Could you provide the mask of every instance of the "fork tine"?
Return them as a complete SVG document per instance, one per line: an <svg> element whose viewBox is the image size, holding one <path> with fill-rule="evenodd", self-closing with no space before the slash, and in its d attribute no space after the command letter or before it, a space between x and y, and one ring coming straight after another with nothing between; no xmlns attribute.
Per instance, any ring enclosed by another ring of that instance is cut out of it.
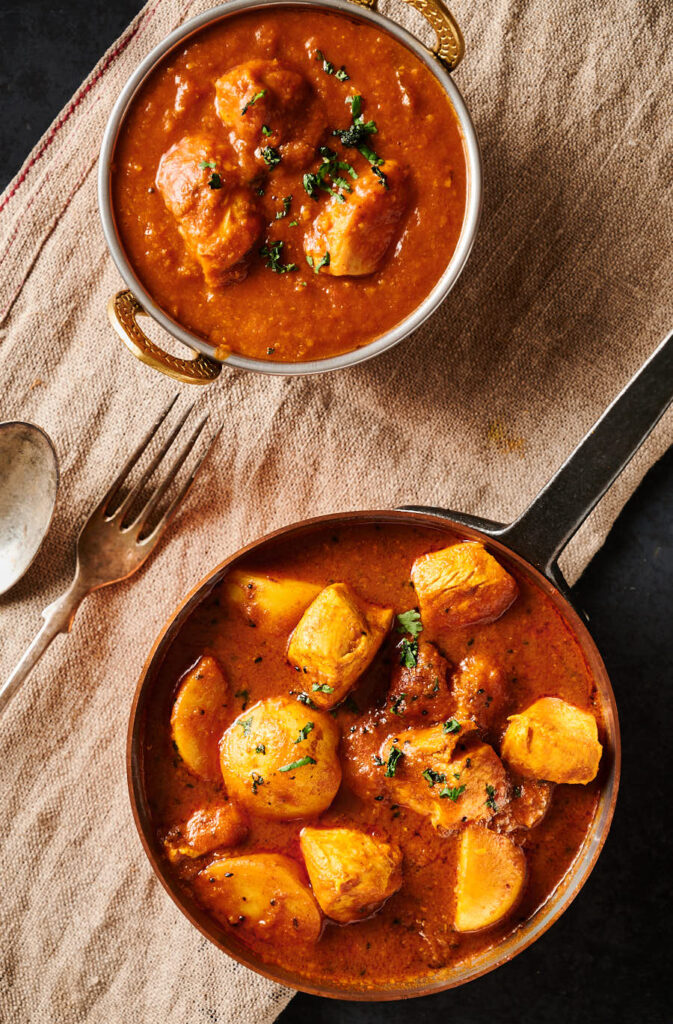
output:
<svg viewBox="0 0 673 1024"><path fill-rule="evenodd" d="M194 401L186 410L143 472L140 478L124 499L114 514L122 524L125 515L163 459L181 430L194 407Z"/></svg>
<svg viewBox="0 0 673 1024"><path fill-rule="evenodd" d="M166 408L157 418L136 450L131 454L99 503L94 512L100 511L104 513L131 470L139 459L153 438L159 428L172 409L179 396L177 391Z"/></svg>
<svg viewBox="0 0 673 1024"><path fill-rule="evenodd" d="M168 488L175 479L181 467L192 450L210 415L206 414L197 426L178 454L166 476L149 498L144 507L138 514L135 520L129 525L128 529L137 529L142 530L153 510L161 499Z"/></svg>
<svg viewBox="0 0 673 1024"><path fill-rule="evenodd" d="M154 528L148 536L139 540L139 544L153 544L159 537L169 523L181 503L186 496L203 464L218 438L222 430L220 425L196 463L191 473L169 505ZM178 464L175 468L175 472L170 479L173 478L191 450L205 424L206 416L195 432ZM148 504L154 502L154 496Z"/></svg>

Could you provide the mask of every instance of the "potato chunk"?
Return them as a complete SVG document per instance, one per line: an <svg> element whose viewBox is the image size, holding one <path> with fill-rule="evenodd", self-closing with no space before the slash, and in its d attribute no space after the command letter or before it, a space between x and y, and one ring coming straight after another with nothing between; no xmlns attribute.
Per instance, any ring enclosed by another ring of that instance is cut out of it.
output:
<svg viewBox="0 0 673 1024"><path fill-rule="evenodd" d="M477 542L461 542L441 550L422 555L413 564L411 576L419 601L423 623L428 632L438 635L455 628L494 621L504 613L516 598L518 591L516 580Z"/></svg>
<svg viewBox="0 0 673 1024"><path fill-rule="evenodd" d="M445 732L446 725L439 725L424 729L411 729L385 741L380 750L380 759L386 766L383 776L395 801L429 818L435 828L449 831L464 821L486 821L495 815L507 797L506 774L501 761L489 745L463 740L475 728L473 723L463 722L460 731ZM395 758L394 749L402 752L394 766L394 776L387 777L391 760ZM457 720L451 719L445 724L452 729Z"/></svg>
<svg viewBox="0 0 673 1024"><path fill-rule="evenodd" d="M407 173L400 165L393 161L386 161L382 171L385 175L385 182L369 169L362 172L353 186L353 192L345 194L343 202L335 196L328 201L315 219L305 241L305 252L315 268L320 268L320 273L336 276L361 276L373 273L378 267L395 236L408 202Z"/></svg>
<svg viewBox="0 0 673 1024"><path fill-rule="evenodd" d="M235 846L242 842L248 831L247 821L241 811L232 802L221 805L202 809L197 811L184 823L170 829L162 841L168 857L173 863L185 858L197 858L218 848Z"/></svg>
<svg viewBox="0 0 673 1024"><path fill-rule="evenodd" d="M507 700L506 681L502 669L483 656L473 655L462 660L452 680L452 693L455 700L455 712L458 719L469 718L475 721L479 727L488 732L498 727Z"/></svg>
<svg viewBox="0 0 673 1024"><path fill-rule="evenodd" d="M217 80L215 106L217 114L230 133L231 141L246 174L253 174L260 168L269 167L262 150L268 147L278 150L284 168L301 169L313 159L318 143L326 129L326 116L322 104L308 81L297 71L277 60L255 59L232 68Z"/></svg>
<svg viewBox="0 0 673 1024"><path fill-rule="evenodd" d="M313 943L320 937L322 917L317 903L303 877L299 865L289 857L273 853L255 853L247 856L224 858L212 862L197 875L195 885L198 898L221 922L240 930L241 937L279 943L285 941Z"/></svg>
<svg viewBox="0 0 673 1024"><path fill-rule="evenodd" d="M393 610L367 603L359 598L346 583L335 583L323 589L307 609L291 636L288 651L288 661L302 672L302 684L310 686L309 693L313 702L323 708L331 708L340 702L373 660L392 622Z"/></svg>
<svg viewBox="0 0 673 1024"><path fill-rule="evenodd" d="M227 575L223 588L223 593L227 602L240 610L247 620L253 622L268 632L281 633L290 631L296 625L306 608L322 589L319 585L292 579L277 578L266 575L251 574L240 570L233 570Z"/></svg>
<svg viewBox="0 0 673 1024"><path fill-rule="evenodd" d="M371 914L402 885L402 853L398 847L359 830L345 827L325 829L306 827L300 832L300 844L315 897L324 913L332 919L344 924L363 919Z"/></svg>
<svg viewBox="0 0 673 1024"><path fill-rule="evenodd" d="M469 932L491 927L502 920L515 907L521 896L526 882L527 866L524 853L511 839L480 826L468 825L462 834L459 847L456 894L455 926L458 931Z"/></svg>
<svg viewBox="0 0 673 1024"><path fill-rule="evenodd" d="M239 716L224 733L220 747L221 771L229 794L252 812L266 818L291 819L319 814L327 808L335 796L341 781L341 768L337 753L339 730L333 719L320 711L286 698L274 698L258 702Z"/></svg>
<svg viewBox="0 0 673 1024"><path fill-rule="evenodd" d="M246 275L248 257L264 226L253 190L240 182L240 174L229 149L213 136L200 135L184 136L162 156L156 177L156 184L168 209L175 219L178 230L189 252L200 266L208 286L214 288L242 279Z"/></svg>
<svg viewBox="0 0 673 1024"><path fill-rule="evenodd" d="M597 773L603 748L598 740L597 724L593 715L574 706L559 698L546 697L537 701L522 713L508 717L509 724L502 743L502 757L525 777L547 780L551 782L585 784L594 779Z"/></svg>
<svg viewBox="0 0 673 1024"><path fill-rule="evenodd" d="M217 661L212 656L203 656L188 673L181 683L172 709L171 722L172 737L178 752L188 769L198 776L211 781L220 779L218 744L225 727L227 715L228 683Z"/></svg>

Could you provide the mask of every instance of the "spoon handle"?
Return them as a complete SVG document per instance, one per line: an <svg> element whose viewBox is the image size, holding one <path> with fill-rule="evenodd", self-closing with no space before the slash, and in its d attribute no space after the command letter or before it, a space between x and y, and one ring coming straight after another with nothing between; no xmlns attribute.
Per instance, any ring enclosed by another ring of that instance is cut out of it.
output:
<svg viewBox="0 0 673 1024"><path fill-rule="evenodd" d="M10 675L0 687L0 715L4 712L5 708L58 633L70 631L75 614L81 602L89 591L82 583L78 574L68 589L43 611L44 624Z"/></svg>

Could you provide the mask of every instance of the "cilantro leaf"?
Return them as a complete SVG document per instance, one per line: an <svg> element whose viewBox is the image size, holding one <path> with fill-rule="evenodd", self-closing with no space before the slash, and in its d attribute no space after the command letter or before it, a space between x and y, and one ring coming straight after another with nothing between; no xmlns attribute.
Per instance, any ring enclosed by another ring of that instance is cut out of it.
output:
<svg viewBox="0 0 673 1024"><path fill-rule="evenodd" d="M278 769L279 772L287 772L300 767L311 764L317 764L316 759L313 758L307 755L307 756L283 766Z"/></svg>
<svg viewBox="0 0 673 1024"><path fill-rule="evenodd" d="M455 787L445 786L439 793L440 798L449 798L454 804L466 789L466 785L465 784Z"/></svg>
<svg viewBox="0 0 673 1024"><path fill-rule="evenodd" d="M423 629L420 614L417 609L411 609L397 615L397 628L400 633L409 634L415 639Z"/></svg>
<svg viewBox="0 0 673 1024"><path fill-rule="evenodd" d="M308 722L299 731L299 737L293 742L296 744L306 739L308 735L314 728L314 722Z"/></svg>
<svg viewBox="0 0 673 1024"><path fill-rule="evenodd" d="M390 751L386 767L385 776L388 777L395 777L398 763L399 763L400 759L404 757L404 753L399 749L397 747L393 746Z"/></svg>
<svg viewBox="0 0 673 1024"><path fill-rule="evenodd" d="M274 147L271 146L261 147L261 154L265 162L269 168L273 168L281 162L281 156L278 150Z"/></svg>
<svg viewBox="0 0 673 1024"><path fill-rule="evenodd" d="M400 664L404 667L409 669L413 668L417 665L418 657L418 642L415 640L409 641L405 638L399 643L400 659Z"/></svg>
<svg viewBox="0 0 673 1024"><path fill-rule="evenodd" d="M462 727L460 723L456 719L452 717L444 722L443 727L443 732L448 734L455 733L459 732Z"/></svg>
<svg viewBox="0 0 673 1024"><path fill-rule="evenodd" d="M330 686L324 682L323 684L317 683L312 684L312 692L320 692L328 694L334 692L334 687Z"/></svg>
<svg viewBox="0 0 673 1024"><path fill-rule="evenodd" d="M263 98L266 94L266 90L264 89L251 96L252 97L244 106L241 110L241 116L244 116L249 108L255 104L259 99Z"/></svg>

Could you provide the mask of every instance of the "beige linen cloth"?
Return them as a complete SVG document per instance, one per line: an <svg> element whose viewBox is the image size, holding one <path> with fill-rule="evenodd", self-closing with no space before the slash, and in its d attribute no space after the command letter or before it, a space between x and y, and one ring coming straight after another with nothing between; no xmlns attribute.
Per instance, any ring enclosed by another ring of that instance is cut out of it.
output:
<svg viewBox="0 0 673 1024"><path fill-rule="evenodd" d="M180 598L208 570L243 543L298 518L330 511L421 503L452 507L505 521L520 512L673 324L673 49L673 8L667 0L487 0L455 0L454 12L466 35L467 55L456 76L476 123L484 155L485 201L478 241L463 276L441 309L416 335L374 362L316 379L265 378L224 370L218 382L203 390L180 388L225 426L218 446L162 547L136 578L88 598L69 638L59 636L0 722L3 976L0 1019L25 1024L118 1024L221 1024L271 1021L292 994L232 963L197 933L178 912L153 875L135 832L126 790L124 756L127 718L136 680L154 637ZM54 524L28 576L0 601L0 676L4 678L40 625L39 613L70 581L75 533L121 458L134 444L177 386L135 361L108 327L105 300L122 286L98 226L95 179L98 146L113 100L141 58L177 24L208 6L208 0L150 0L42 139L0 202L1 418L33 420L49 432L59 453L62 476ZM673 419L669 414L574 541L562 564L572 582L600 546L614 518L643 475L673 440ZM400 6L394 14L414 27L417 18Z"/></svg>

